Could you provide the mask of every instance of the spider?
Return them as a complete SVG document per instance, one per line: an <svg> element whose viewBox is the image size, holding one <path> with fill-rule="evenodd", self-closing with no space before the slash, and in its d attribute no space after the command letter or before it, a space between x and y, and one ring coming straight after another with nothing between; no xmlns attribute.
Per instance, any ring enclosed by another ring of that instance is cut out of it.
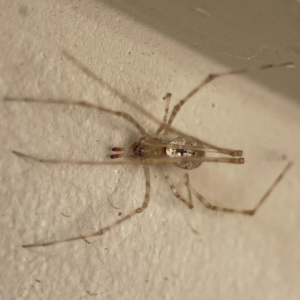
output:
<svg viewBox="0 0 300 300"><path fill-rule="evenodd" d="M110 157L113 161L78 161L40 158L15 151L11 152L21 158L43 163L58 164L103 165L142 165L144 170L145 178L145 195L142 205L111 224L87 235L80 235L70 238L42 243L25 244L21 247L26 248L46 246L83 239L87 242L86 238L100 236L134 216L144 211L148 206L150 198L150 178L149 165L159 165L168 184L175 196L189 208L193 208L191 193L208 209L251 216L255 214L271 193L292 165L290 161L253 209L240 210L213 205L202 196L190 185L187 174L181 180L187 188L189 195L187 200L180 195L171 180L166 171L166 166L171 165L187 170L198 168L202 163L207 162L237 164L244 164L243 150L237 150L221 148L194 137L187 135L172 127L172 122L184 104L204 86L217 78L230 75L245 73L278 67L292 65L292 63L280 63L236 70L220 73L210 74L203 80L182 99L173 108L169 115L169 109L171 94L168 92L164 98L165 102L165 109L162 122L157 119L137 104L133 102L121 93L114 90L120 98L131 105L159 125L158 129L153 136L147 134L143 127L130 115L124 112L111 110L104 107L83 101L73 101L48 99L22 98L5 97L3 101L10 102L17 102L36 103L45 105L50 104L56 104L70 106L78 106L87 109L95 109L102 112L118 116L126 120L134 126L139 132L141 136L140 139L128 147L113 147ZM66 53L63 53L70 59L85 73L102 84L111 88L108 83L99 78L73 57ZM170 141L168 138L169 133L178 134L178 137ZM218 154L220 156L209 156L210 153ZM118 159L126 158L122 160Z"/></svg>

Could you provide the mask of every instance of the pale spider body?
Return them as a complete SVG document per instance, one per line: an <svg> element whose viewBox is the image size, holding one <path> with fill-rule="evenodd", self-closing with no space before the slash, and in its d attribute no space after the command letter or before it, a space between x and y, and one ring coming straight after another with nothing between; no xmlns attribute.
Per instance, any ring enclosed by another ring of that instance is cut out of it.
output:
<svg viewBox="0 0 300 300"><path fill-rule="evenodd" d="M125 96L111 88L109 84L99 78L74 58L64 52L64 54L78 66L82 71L95 80L114 91L124 101L131 105L145 116L157 123L159 127L153 136L148 135L142 126L130 115L124 112L111 110L104 107L83 101L75 101L47 99L43 100L31 98L17 98L5 97L3 101L25 102L36 103L45 105L54 104L82 107L84 109L95 109L95 110L120 117L126 120L130 123L140 132L141 138L136 142L127 148L119 147L113 147L112 151L116 153L109 155L114 160L104 161L79 161L56 159L39 158L16 151L11 151L20 158L36 161L41 163L58 164L102 165L142 165L144 169L145 179L145 195L141 206L130 212L111 224L85 236L80 235L60 240L22 245L24 248L46 246L78 240L83 240L87 241L86 238L100 236L127 220L145 210L148 206L150 198L150 176L149 165L159 165L168 184L174 195L189 208L193 208L191 193L208 209L231 213L250 215L254 215L258 209L265 201L275 187L283 177L293 163L289 162L271 186L253 209L245 209L241 210L213 205L202 196L190 185L187 173L184 179L177 174L188 190L189 194L188 199L186 199L180 195L168 175L166 169L175 166L187 170L195 169L205 162L237 164L244 164L243 151L223 148L212 145L197 138L186 135L172 127L172 123L175 117L183 105L204 86L216 78L228 75L246 73L253 71L257 71L274 67L291 65L291 63L276 64L244 69L209 75L198 85L173 107L169 116L169 107L171 96L170 92L162 99L166 100L164 116L162 122L157 119ZM178 134L180 136L168 142L167 141L168 133ZM209 156L210 152L219 155ZM125 158L120 160L115 158Z"/></svg>
<svg viewBox="0 0 300 300"><path fill-rule="evenodd" d="M164 158L178 158L201 157L205 157L205 151L201 149L200 144L195 141L181 137L177 137L168 143L161 139L157 138L146 137L142 137L139 141L133 144L129 149L132 150L132 154L128 157L144 159ZM198 168L201 164L201 162L186 161L184 162L172 163L177 167L188 170ZM120 153L116 154L112 154L110 157L113 159L122 157L126 155L127 148L113 147L112 151Z"/></svg>

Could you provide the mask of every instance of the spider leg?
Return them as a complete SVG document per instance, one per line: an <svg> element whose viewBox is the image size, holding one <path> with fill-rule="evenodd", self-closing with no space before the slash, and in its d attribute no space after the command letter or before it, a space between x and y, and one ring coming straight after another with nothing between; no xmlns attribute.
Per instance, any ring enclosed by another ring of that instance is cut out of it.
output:
<svg viewBox="0 0 300 300"><path fill-rule="evenodd" d="M108 82L101 78L100 78L93 72L85 66L78 60L70 54L65 50L61 51L66 57L68 59L74 63L77 68L78 68L84 73L102 86L106 88L114 94L120 99L124 102L128 103L130 105L135 109L145 116L159 125L161 124L161 121L146 110L143 106L139 105L132 100L124 94L111 86Z"/></svg>
<svg viewBox="0 0 300 300"><path fill-rule="evenodd" d="M259 67L247 68L220 73L210 74L198 85L193 89L181 100L175 105L172 111L169 119L164 131L163 138L166 137L170 130L171 125L175 117L178 113L182 106L194 95L202 88L216 78L230 75L246 73L277 67L292 65L293 63L289 62L288 63L272 64L260 66Z"/></svg>
<svg viewBox="0 0 300 300"><path fill-rule="evenodd" d="M191 196L191 192L190 190L187 186L190 184L189 181L189 174L187 173L185 173L184 176L183 176L185 180L184 183L186 185L188 193L189 202L193 203L192 202Z"/></svg>
<svg viewBox="0 0 300 300"><path fill-rule="evenodd" d="M142 127L133 117L126 113L120 111L116 111L105 108L99 105L97 105L83 101L70 101L63 99L59 100L51 99L44 99L44 100L32 98L20 98L8 97L4 97L3 101L8 102L26 102L42 104L57 104L71 106L78 106L90 109L95 109L99 111L118 116L126 120L136 127L139 132L140 132L142 136L148 136L148 135Z"/></svg>
<svg viewBox="0 0 300 300"><path fill-rule="evenodd" d="M167 119L169 111L169 108L171 97L172 96L171 93L167 93L165 97L162 99L166 100L165 107L165 111L164 115L163 120L160 126L157 130L155 134L155 137L158 137L160 133L165 127L167 123Z"/></svg>
<svg viewBox="0 0 300 300"><path fill-rule="evenodd" d="M178 192L175 188L167 174L167 179L165 175L165 177L169 185L175 196L181 200L184 203L191 209L193 208L192 200L191 196L191 192L187 185L189 185L189 174L187 173L185 173L183 177L185 178L184 183L187 187L188 195L188 201L184 199L180 196ZM188 226L194 234L198 235L201 233L197 231L197 230L193 228L187 219L185 217L185 220ZM177 196L178 194L179 196L179 197ZM191 208L190 206L191 204Z"/></svg>
<svg viewBox="0 0 300 300"><path fill-rule="evenodd" d="M289 162L282 172L279 175L273 183L254 208L249 210L241 210L217 206L211 204L193 188L189 183L185 182L186 185L197 198L204 204L207 209L221 211L231 213L243 214L247 215L251 215L251 216L255 214L259 208L265 201L274 189L279 182L280 182L287 171L289 170L293 163Z"/></svg>
<svg viewBox="0 0 300 300"><path fill-rule="evenodd" d="M192 200L190 197L188 201L183 198L179 193L175 187L167 173L165 172L163 167L161 165L161 169L166 180L169 185L170 188L176 197L191 209L193 208ZM188 184L187 181L186 184Z"/></svg>
<svg viewBox="0 0 300 300"><path fill-rule="evenodd" d="M144 167L146 183L146 188L145 193L144 200L141 206L125 216L110 225L106 227L104 227L97 231L93 233L85 235L82 235L70 238L43 243L39 243L23 245L21 246L24 248L40 247L53 245L77 240L81 240L81 239L88 243L91 243L86 240L86 239L92 237L100 236L107 232L118 225L129 219L135 215L142 212L143 211L147 208L150 198L150 178L149 167L147 166L142 166Z"/></svg>

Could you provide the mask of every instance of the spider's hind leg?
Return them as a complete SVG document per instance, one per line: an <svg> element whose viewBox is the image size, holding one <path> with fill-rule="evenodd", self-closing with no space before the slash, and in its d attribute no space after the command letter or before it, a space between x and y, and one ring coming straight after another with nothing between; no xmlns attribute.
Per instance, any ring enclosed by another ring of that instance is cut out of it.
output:
<svg viewBox="0 0 300 300"><path fill-rule="evenodd" d="M207 209L226 212L231 213L241 214L248 215L254 215L261 206L266 200L274 189L282 179L286 173L291 167L293 163L289 162L273 183L253 209L240 210L231 208L229 208L213 205L210 203L202 196L187 182L185 184L198 199Z"/></svg>

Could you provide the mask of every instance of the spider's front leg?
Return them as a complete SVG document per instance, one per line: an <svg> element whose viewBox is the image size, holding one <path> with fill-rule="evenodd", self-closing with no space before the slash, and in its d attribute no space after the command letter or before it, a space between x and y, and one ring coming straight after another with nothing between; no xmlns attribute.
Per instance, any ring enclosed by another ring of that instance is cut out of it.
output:
<svg viewBox="0 0 300 300"><path fill-rule="evenodd" d="M135 215L144 211L148 206L148 205L150 198L150 175L149 168L148 166L144 166L146 184L146 188L145 193L144 200L141 206L133 211L122 218L116 221L110 225L106 227L104 227L97 231L93 233L86 235L75 236L75 237L43 243L38 243L32 244L22 245L23 248L42 247L57 244L79 240L83 239L85 242L87 238L89 238L99 236L100 236L109 231L120 224L129 219Z"/></svg>

